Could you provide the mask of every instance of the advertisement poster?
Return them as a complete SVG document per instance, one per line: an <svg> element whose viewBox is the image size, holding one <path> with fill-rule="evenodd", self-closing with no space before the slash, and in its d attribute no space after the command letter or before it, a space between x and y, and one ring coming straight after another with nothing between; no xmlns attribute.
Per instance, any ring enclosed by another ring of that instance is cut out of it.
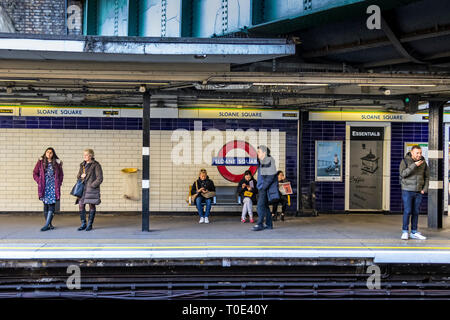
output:
<svg viewBox="0 0 450 320"><path fill-rule="evenodd" d="M315 181L342 181L342 148L343 144L342 141L316 141L316 146Z"/></svg>
<svg viewBox="0 0 450 320"><path fill-rule="evenodd" d="M425 159L427 164L428 164L428 142L405 142L404 149L404 153L405 155L411 150L412 146L417 145L419 145L420 146L422 150L422 154Z"/></svg>
<svg viewBox="0 0 450 320"><path fill-rule="evenodd" d="M350 184L349 209L354 210L382 210L383 173L383 157L384 127L351 127L350 146Z"/></svg>

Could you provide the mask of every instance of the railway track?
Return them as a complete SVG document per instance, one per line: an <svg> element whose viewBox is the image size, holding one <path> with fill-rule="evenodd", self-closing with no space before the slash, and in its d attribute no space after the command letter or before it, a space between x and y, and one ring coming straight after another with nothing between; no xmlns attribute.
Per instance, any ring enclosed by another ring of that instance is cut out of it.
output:
<svg viewBox="0 0 450 320"><path fill-rule="evenodd" d="M51 267L0 268L0 298L103 299L145 300L172 299L176 300L193 299L219 300L224 299L379 299L387 300L404 299L450 299L450 265L381 265L380 284L378 288L369 289L367 282L369 275L362 266L281 266L275 265L223 267L215 266L176 266L170 265L146 266L142 265L138 267L111 267L85 266L81 268L80 289L69 289L67 283L69 275L63 266Z"/></svg>

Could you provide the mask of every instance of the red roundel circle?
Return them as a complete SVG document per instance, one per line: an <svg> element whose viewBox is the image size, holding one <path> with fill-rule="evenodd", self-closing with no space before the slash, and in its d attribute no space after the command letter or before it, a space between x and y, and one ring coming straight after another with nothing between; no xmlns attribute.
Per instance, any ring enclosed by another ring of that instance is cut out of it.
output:
<svg viewBox="0 0 450 320"><path fill-rule="evenodd" d="M228 152L234 149L242 149L248 154L250 158L257 158L257 152L248 142L235 140L229 142L222 147L218 153L218 157L225 158ZM244 177L244 173L236 175L229 171L226 166L222 165L217 166L219 172L226 180L237 183ZM253 165L248 168L253 176L257 169L257 165ZM247 170L242 170L245 171Z"/></svg>

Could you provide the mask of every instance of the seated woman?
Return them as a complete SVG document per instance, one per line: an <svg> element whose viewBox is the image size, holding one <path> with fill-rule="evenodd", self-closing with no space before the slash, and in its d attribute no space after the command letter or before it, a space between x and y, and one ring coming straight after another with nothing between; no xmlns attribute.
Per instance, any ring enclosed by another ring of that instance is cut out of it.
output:
<svg viewBox="0 0 450 320"><path fill-rule="evenodd" d="M254 223L252 208L252 204L256 204L257 200L256 196L258 191L256 187L257 183L252 174L249 170L245 171L244 176L239 183L237 187L237 194L241 197L243 206L242 211L241 222L244 223L246 222L246 216L248 212L249 218L251 223Z"/></svg>
<svg viewBox="0 0 450 320"><path fill-rule="evenodd" d="M280 217L282 221L284 221L288 200L287 195L283 195L279 190L280 197L278 201L274 203L273 202L272 213L272 220L275 221L277 220L278 212L278 205L280 205L281 203L282 211L281 215ZM283 171L278 171L276 175L279 183L288 182L288 181L285 177Z"/></svg>
<svg viewBox="0 0 450 320"><path fill-rule="evenodd" d="M215 187L213 181L209 179L207 175L207 171L205 169L201 169L199 173L199 179L193 183L191 190L191 195L195 198L195 202L200 218L199 223L209 223L209 218L211 207L212 201L215 194ZM203 210L203 205L206 204L206 211Z"/></svg>

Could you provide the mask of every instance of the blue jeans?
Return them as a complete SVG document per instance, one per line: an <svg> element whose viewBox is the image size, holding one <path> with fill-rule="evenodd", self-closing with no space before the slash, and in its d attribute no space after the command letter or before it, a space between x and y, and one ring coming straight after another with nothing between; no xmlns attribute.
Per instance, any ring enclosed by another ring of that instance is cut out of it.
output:
<svg viewBox="0 0 450 320"><path fill-rule="evenodd" d="M268 202L267 191L268 190L261 190L258 194L258 198L257 207L258 218L257 225L262 226L263 226L264 220L265 218L266 225L271 228L273 227L272 219L270 210Z"/></svg>
<svg viewBox="0 0 450 320"><path fill-rule="evenodd" d="M403 223L402 232L409 232L409 221L411 215L411 233L416 233L418 229L418 222L420 206L422 198L422 194L419 192L410 191L402 190L402 197L404 206L403 219Z"/></svg>
<svg viewBox="0 0 450 320"><path fill-rule="evenodd" d="M195 201L199 216L202 217L209 217L211 208L212 200L212 198L204 198L204 197L200 195L196 197ZM206 206L206 212L203 211L203 207L204 203Z"/></svg>

